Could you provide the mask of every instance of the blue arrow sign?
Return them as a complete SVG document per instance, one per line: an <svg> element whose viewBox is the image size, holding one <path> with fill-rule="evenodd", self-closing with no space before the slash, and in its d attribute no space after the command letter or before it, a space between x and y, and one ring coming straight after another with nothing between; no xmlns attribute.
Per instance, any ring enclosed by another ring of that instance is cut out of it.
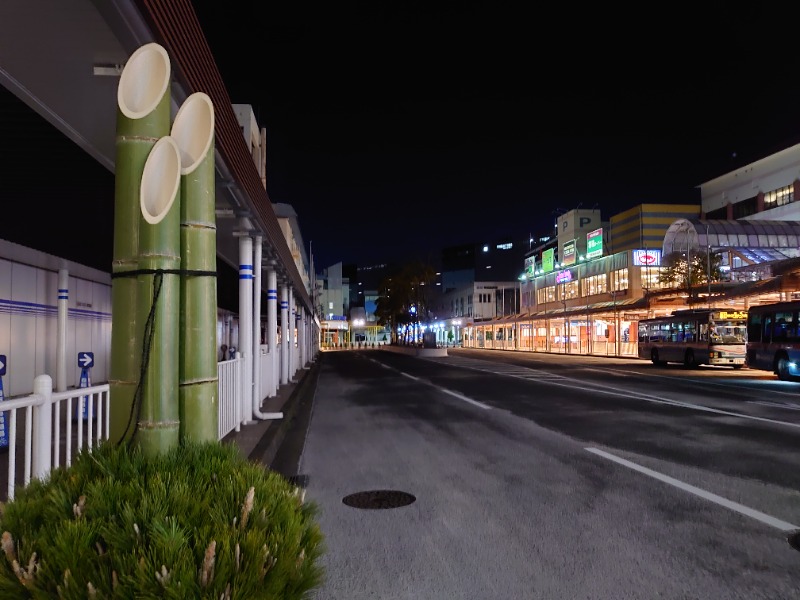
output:
<svg viewBox="0 0 800 600"><path fill-rule="evenodd" d="M6 374L7 359L6 355L0 355L0 377L5 376Z"/></svg>
<svg viewBox="0 0 800 600"><path fill-rule="evenodd" d="M93 352L80 352L78 355L78 366L83 369L87 369L93 367L94 361L94 357Z"/></svg>

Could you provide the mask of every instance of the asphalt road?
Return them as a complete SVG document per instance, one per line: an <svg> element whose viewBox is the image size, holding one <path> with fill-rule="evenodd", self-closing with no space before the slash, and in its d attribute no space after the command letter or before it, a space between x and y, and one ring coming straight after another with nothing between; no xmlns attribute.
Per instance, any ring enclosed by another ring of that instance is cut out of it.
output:
<svg viewBox="0 0 800 600"><path fill-rule="evenodd" d="M447 358L423 359L385 351L323 353L315 394L299 436L297 470L307 487L306 499L316 504L326 542L324 586L314 595L318 600L356 599L596 599L800 599L800 553L791 547L786 537L800 526L800 384L780 382L766 372L654 366L639 360L464 350L450 351ZM376 490L400 491L414 496L414 502L395 508L355 508L342 501L351 494Z"/></svg>

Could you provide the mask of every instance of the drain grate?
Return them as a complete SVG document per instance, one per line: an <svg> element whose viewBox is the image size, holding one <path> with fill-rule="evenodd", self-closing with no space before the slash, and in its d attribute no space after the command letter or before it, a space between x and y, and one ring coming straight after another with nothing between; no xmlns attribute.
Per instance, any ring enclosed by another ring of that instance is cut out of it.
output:
<svg viewBox="0 0 800 600"><path fill-rule="evenodd" d="M789 545L796 550L800 551L800 530L796 530L788 535L787 538Z"/></svg>
<svg viewBox="0 0 800 600"><path fill-rule="evenodd" d="M372 490L359 492L344 497L342 501L345 505L361 509L388 509L397 508L411 504L417 499L411 494L400 491L392 490Z"/></svg>

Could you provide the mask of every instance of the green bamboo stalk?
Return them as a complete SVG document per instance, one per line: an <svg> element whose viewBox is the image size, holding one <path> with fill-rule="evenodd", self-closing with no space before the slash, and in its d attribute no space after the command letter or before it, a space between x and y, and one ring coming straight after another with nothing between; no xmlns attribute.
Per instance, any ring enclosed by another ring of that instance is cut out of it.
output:
<svg viewBox="0 0 800 600"><path fill-rule="evenodd" d="M139 201L141 176L149 153L159 138L170 133L170 62L166 50L158 44L152 43L140 47L131 55L120 77L117 100L114 225L112 272L112 326L109 374L110 400L110 439L114 444L131 438L137 416L133 405L136 388L140 379L143 323L137 320L135 311L137 282L135 276L124 276L126 272L135 271L139 266Z"/></svg>
<svg viewBox="0 0 800 600"><path fill-rule="evenodd" d="M145 324L143 333L145 366L141 389L140 411L134 441L150 456L164 454L179 444L178 373L178 337L180 294L180 204L179 196L181 161L178 146L169 135L158 140L149 155L141 178L141 210L139 244L139 269L136 306L137 321Z"/></svg>
<svg viewBox="0 0 800 600"><path fill-rule="evenodd" d="M182 166L181 183L181 256L184 273L181 277L179 399L181 431L181 441L205 442L218 440L218 383L216 326L217 318L216 277L195 272L216 273L215 173L214 162L214 110L212 101L206 94L199 92L188 97L177 113L171 132L181 151Z"/></svg>

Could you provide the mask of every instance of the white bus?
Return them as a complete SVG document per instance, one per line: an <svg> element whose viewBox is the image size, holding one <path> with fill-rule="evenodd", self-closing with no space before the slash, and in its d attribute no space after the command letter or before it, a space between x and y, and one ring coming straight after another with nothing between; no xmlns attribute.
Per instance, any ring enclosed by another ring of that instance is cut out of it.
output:
<svg viewBox="0 0 800 600"><path fill-rule="evenodd" d="M677 362L683 363L685 367L694 367L702 364L731 366L735 369L740 369L745 365L747 334L747 312L713 308L676 310L669 316L640 320L638 328L638 357L651 360L655 365Z"/></svg>

